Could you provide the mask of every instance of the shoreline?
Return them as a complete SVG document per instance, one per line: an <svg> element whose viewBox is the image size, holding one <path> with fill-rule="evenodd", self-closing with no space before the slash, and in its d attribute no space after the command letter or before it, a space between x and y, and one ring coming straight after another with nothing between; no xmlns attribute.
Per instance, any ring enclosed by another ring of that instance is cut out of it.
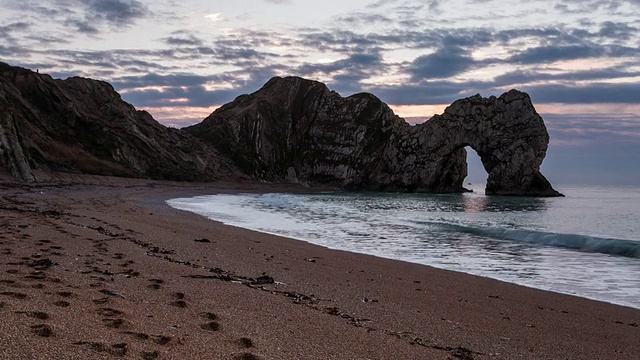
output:
<svg viewBox="0 0 640 360"><path fill-rule="evenodd" d="M300 237L292 236L275 231L269 231L237 223L232 220L218 219L214 216L211 218L204 214L198 213L198 209L191 210L175 207L167 203L171 200L190 199L197 197L203 197L221 195L248 195L281 193L284 194L312 194L311 192L307 193L301 192L282 190L279 189L275 191L259 192L245 192L241 190L234 192L225 192L199 193L192 196L183 196L168 199L159 206L165 205L179 211L184 211L195 214L211 221L219 222L223 225L235 227L246 230L274 236L283 237L328 249L392 260L408 263L422 265L437 269L444 270L496 280L502 282L554 293L572 296L613 305L621 306L633 309L640 310L640 303L626 302L627 303L611 301L603 297L591 296L559 290L555 290L550 286L530 284L525 282L519 282L494 276L490 274L485 274L469 272L459 268L450 268L416 260L412 260L405 258L396 258L379 254L374 252L360 251L347 247L333 246ZM331 193L341 193L338 191ZM559 249L565 250L561 246Z"/></svg>
<svg viewBox="0 0 640 360"><path fill-rule="evenodd" d="M225 225L196 214L171 208L164 200L173 197L219 192L263 192L292 187L255 184L182 184L151 181L94 177L69 185L44 185L2 188L2 225L0 279L0 312L5 320L0 326L0 358L125 358L310 359L565 359L609 359L632 358L640 351L640 310L532 288L433 267L321 247L309 243Z"/></svg>

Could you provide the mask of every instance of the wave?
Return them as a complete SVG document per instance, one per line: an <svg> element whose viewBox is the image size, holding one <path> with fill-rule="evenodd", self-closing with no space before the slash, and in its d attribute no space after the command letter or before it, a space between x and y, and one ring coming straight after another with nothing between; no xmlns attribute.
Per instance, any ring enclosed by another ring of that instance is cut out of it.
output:
<svg viewBox="0 0 640 360"><path fill-rule="evenodd" d="M486 237L503 240L507 240L532 244L546 246L562 248L574 250L633 258L640 258L640 242L632 240L598 237L576 234L568 234L520 229L512 229L493 227L479 227L449 223L432 221L417 221L416 223L427 225L445 231L462 233Z"/></svg>

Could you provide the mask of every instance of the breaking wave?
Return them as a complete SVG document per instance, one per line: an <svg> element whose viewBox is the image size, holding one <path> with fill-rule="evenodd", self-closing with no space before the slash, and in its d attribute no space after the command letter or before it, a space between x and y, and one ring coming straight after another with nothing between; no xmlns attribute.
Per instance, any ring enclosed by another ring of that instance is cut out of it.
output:
<svg viewBox="0 0 640 360"><path fill-rule="evenodd" d="M507 240L531 244L569 249L573 250L634 258L640 258L640 242L632 240L598 237L576 234L568 234L520 229L511 229L495 227L480 227L433 221L418 221L417 223L423 224L444 231L462 233L502 240Z"/></svg>

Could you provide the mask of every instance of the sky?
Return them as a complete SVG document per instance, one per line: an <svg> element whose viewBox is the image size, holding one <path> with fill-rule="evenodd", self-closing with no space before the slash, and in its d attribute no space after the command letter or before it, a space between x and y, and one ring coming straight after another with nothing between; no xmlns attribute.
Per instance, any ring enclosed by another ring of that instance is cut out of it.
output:
<svg viewBox="0 0 640 360"><path fill-rule="evenodd" d="M483 96L497 95L513 88L529 93L552 137L542 171L554 184L640 185L640 0L512 0L449 0L333 0L313 1L291 0L157 0L0 0L0 61L48 73L57 78L80 76L109 81L127 102L148 111L166 126L181 127L199 122L219 106L244 93L254 92L272 77L294 75L324 82L343 96L369 91L388 103L397 114L414 123L424 121L458 99L479 93ZM470 182L482 182L486 176L477 158L470 156Z"/></svg>

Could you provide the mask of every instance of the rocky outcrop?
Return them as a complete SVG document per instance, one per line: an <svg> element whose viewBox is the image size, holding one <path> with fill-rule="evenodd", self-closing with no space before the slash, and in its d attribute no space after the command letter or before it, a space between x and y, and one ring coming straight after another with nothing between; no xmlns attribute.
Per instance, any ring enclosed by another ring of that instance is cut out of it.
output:
<svg viewBox="0 0 640 360"><path fill-rule="evenodd" d="M540 166L545 157L549 141L549 135L542 119L535 110L528 95L522 92L512 90L498 97L483 98L477 95L454 102L443 113L416 127L417 138L423 139L424 148L436 162L442 163L445 169L434 168L435 172L447 173L447 164L457 164L450 172L455 184L461 184L467 174L456 170L464 168L459 164L466 162L466 153L464 147L469 146L477 152L488 175L486 187L486 194L511 195L556 196L560 195L540 172ZM436 186L444 187L449 182L449 178L436 176L435 182Z"/></svg>
<svg viewBox="0 0 640 360"><path fill-rule="evenodd" d="M121 98L107 82L75 77L63 80L0 63L0 165L22 181L35 181L32 169L173 180L208 181L222 177L248 176L260 180L330 185L352 190L428 192L464 192L463 181L467 174L465 146L473 148L481 158L488 175L486 193L491 194L549 196L559 196L539 170L546 153L549 137L542 119L536 112L527 94L513 90L499 97L483 98L478 95L457 101L439 115L420 125L412 126L394 114L389 107L373 95L364 93L344 98L321 83L294 77L272 79L255 93L241 96L216 111L201 123L183 130L167 128L158 123L146 112L137 110Z"/></svg>
<svg viewBox="0 0 640 360"><path fill-rule="evenodd" d="M250 95L243 95L214 112L200 124L185 129L188 133L212 144L222 153L232 159L238 167L255 178L273 180L284 180L313 184L329 184L355 190L437 192L465 192L462 184L467 172L465 146L471 146L481 158L488 175L486 192L490 194L546 196L559 196L539 170L546 153L549 137L542 119L536 112L527 94L513 90L499 97L483 98L478 95L457 101L439 115L418 126L412 126L394 114L388 106L371 94L359 94L344 98L327 88L324 84L295 77L272 79L260 90Z"/></svg>
<svg viewBox="0 0 640 360"><path fill-rule="evenodd" d="M61 80L54 79L49 76L0 63L0 153L3 166L11 171L15 176L24 180L34 180L30 169L38 169L93 174L175 180L211 180L220 176L237 173L234 167L213 148L182 131L162 126L146 112L137 110L121 98L108 83L77 77Z"/></svg>
<svg viewBox="0 0 640 360"><path fill-rule="evenodd" d="M26 182L33 182L36 180L27 161L18 136L9 104L0 97L0 164L5 168L9 170L12 175L16 178Z"/></svg>

